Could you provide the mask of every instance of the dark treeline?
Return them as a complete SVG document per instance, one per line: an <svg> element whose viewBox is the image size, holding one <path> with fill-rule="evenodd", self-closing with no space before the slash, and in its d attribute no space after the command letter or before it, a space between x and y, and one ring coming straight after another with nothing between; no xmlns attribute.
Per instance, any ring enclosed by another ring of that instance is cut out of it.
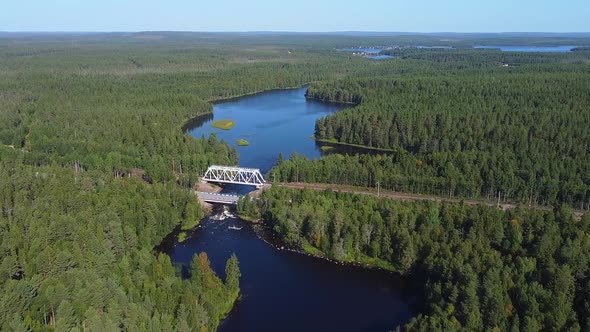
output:
<svg viewBox="0 0 590 332"><path fill-rule="evenodd" d="M488 71L414 78L347 79L330 83L315 84L310 88L309 95L321 99L348 101L363 100L360 105L316 121L316 139L399 151L397 159L405 160L405 165L398 166L381 162L380 173L394 177L398 175L416 177L418 184L415 188L421 192L476 197L499 196L521 202L552 204L564 201L582 209L590 204L590 155L590 114L587 107L590 103L588 65L572 65L568 71L556 73L521 68L514 72ZM408 167L408 156L403 156L405 151L414 155L415 164L413 169ZM320 176L316 176L317 181L330 181ZM433 176L446 179L443 181L433 180ZM368 185L374 185L374 180L368 179Z"/></svg>
<svg viewBox="0 0 590 332"><path fill-rule="evenodd" d="M573 63L581 64L586 63L590 58L590 53L584 47L572 53L567 52L561 53L557 52L553 53L533 52L504 52L500 50L488 49L473 49L469 48L457 49L430 49L408 48L400 48L381 52L384 54L399 57L405 60L411 59L418 60L425 60L450 69L454 69L477 68L477 69L497 67L499 65L506 65L510 66L548 64L555 68L556 65L565 65Z"/></svg>
<svg viewBox="0 0 590 332"><path fill-rule="evenodd" d="M417 289L423 290L423 312L402 329L427 331L482 330L516 331L563 330L579 331L590 329L590 280L588 276L590 264L590 214L575 222L571 209L564 207L551 212L518 209L504 212L498 209L481 206L471 207L461 204L445 204L429 202L407 202L379 199L368 196L338 193L329 191L291 190L275 186L263 192L257 209L255 201L241 202L240 209L252 213L257 211L287 243L312 253L347 262L359 262L395 270L414 280Z"/></svg>

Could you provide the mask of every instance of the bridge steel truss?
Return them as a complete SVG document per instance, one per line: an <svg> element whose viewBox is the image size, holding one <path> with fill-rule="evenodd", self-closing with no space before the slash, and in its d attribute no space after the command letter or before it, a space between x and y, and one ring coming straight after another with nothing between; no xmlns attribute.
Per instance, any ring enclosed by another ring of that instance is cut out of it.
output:
<svg viewBox="0 0 590 332"><path fill-rule="evenodd" d="M206 181L222 183L226 183L248 185L252 185L258 188L262 187L266 182L258 169L212 165L207 170L202 180Z"/></svg>

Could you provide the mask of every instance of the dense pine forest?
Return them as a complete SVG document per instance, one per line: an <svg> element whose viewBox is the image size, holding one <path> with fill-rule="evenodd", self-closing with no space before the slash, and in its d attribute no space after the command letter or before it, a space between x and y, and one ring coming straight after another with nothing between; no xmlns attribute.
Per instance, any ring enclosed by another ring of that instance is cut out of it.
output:
<svg viewBox="0 0 590 332"><path fill-rule="evenodd" d="M195 256L186 280L165 254L154 253L154 248L175 228L191 229L205 214L189 189L209 164L237 164L237 152L212 136L198 140L183 134L181 128L187 120L213 111L209 101L277 87L299 86L305 82L323 79L322 73L332 71L337 67L312 54L289 57L286 49L263 46L262 51L244 51L239 47L197 45L195 36L185 40L169 38L159 42L146 42L140 34L131 38L59 36L55 38L0 38L0 329L13 331L78 330L109 331L120 329L135 331L194 331L215 330L220 320L230 309L239 292L239 265L235 257L229 260L224 283L211 269L206 254Z"/></svg>
<svg viewBox="0 0 590 332"><path fill-rule="evenodd" d="M76 174L72 170L54 166L40 168L27 165L17 159L0 163L0 197L2 240L2 261L0 268L2 291L0 302L2 330L11 331L41 330L52 327L56 330L85 329L96 331L112 331L117 329L166 331L174 329L191 332L194 328L214 330L222 316L229 311L238 291L237 286L228 281L240 274L235 269L224 284L211 270L206 255L195 257L189 280L180 280L167 255L153 253L152 248L177 225L196 222L204 214L191 193L172 184L148 184L140 179L121 180L94 172L83 172Z"/></svg>
<svg viewBox="0 0 590 332"><path fill-rule="evenodd" d="M361 105L317 121L315 135L318 140L364 146L393 152L382 157L364 157L327 158L311 165L295 160L278 168L285 181L293 181L293 164L297 164L302 181L331 182L375 186L378 181L388 189L451 196L508 200L522 203L548 205L567 202L579 209L590 209L590 130L589 93L590 80L589 53L575 53L550 57L546 55L539 56L540 60L552 59L557 62L541 65L527 64L512 68L498 65L507 59L518 59L517 55L501 56L497 52L459 51L455 54L447 49L435 56L425 51L416 58L447 58L444 63L455 59L454 66L465 64L465 68L492 66L484 69L451 70L426 76L362 78L345 79L312 85L307 93L310 98L357 103ZM520 62L537 63L536 58L524 53Z"/></svg>
<svg viewBox="0 0 590 332"><path fill-rule="evenodd" d="M206 213L190 189L210 164L236 165L238 152L213 136L196 139L182 132L183 124L197 116L211 116L213 101L271 89L309 85L308 97L358 105L317 122L316 139L381 148L386 154L332 155L313 162L297 156L281 162L273 171L279 181L306 181L350 184L432 194L508 200L559 207L550 212L517 210L505 212L490 208L401 202L325 192L295 191L273 188L258 202L243 200L239 208L243 213L265 219L288 244L344 261L360 261L399 272L425 284L424 311L406 327L410 329L589 330L588 216L573 222L571 210L590 207L589 54L586 49L559 55L504 54L497 51L464 49L489 41L490 36L456 36L455 50L420 50L406 47L389 52L397 57L386 61L373 61L338 50L348 46L440 45L440 38L431 36L366 37L354 36L293 36L178 33L142 33L134 34L32 35L0 34L0 331L122 330L139 331L214 331L239 296L239 263L235 255L228 260L224 275L215 275L206 254L195 255L190 267L174 266L169 257L154 249L174 230L194 228ZM587 39L507 38L519 44L590 45Z"/></svg>

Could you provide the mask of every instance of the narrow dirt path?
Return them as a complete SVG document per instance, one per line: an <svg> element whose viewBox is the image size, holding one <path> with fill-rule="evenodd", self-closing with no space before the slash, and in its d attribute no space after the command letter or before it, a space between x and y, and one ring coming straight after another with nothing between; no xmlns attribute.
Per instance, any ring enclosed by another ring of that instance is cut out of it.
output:
<svg viewBox="0 0 590 332"><path fill-rule="evenodd" d="M493 203L488 201L445 197L398 192L383 190L378 191L374 188L367 188L347 186L334 184L314 183L303 183L298 182L294 183L280 183L279 186L295 189L303 189L305 188L318 191L322 191L327 189L335 191L368 195L376 197L386 198L407 201L422 201L445 202L458 203L462 201L466 204L471 206L478 205L484 205L492 207L497 207L503 210L516 208L517 204L503 203ZM535 209L549 211L553 208L545 206L528 206L520 205L524 208ZM575 219L580 220L586 211L574 210Z"/></svg>

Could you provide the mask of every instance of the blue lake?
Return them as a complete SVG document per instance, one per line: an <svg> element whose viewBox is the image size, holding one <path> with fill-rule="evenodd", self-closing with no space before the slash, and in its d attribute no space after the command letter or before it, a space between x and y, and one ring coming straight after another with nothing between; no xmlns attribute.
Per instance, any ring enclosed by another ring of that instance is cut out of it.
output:
<svg viewBox="0 0 590 332"><path fill-rule="evenodd" d="M352 52L363 52L367 55L363 56L368 59L377 60L383 60L395 58L391 55L380 54L378 53L382 52L382 49L372 48L343 48L345 49L341 49L341 51Z"/></svg>
<svg viewBox="0 0 590 332"><path fill-rule="evenodd" d="M394 56L388 55L375 55L373 56L367 56L367 58L375 60L381 60L390 59L394 58Z"/></svg>
<svg viewBox="0 0 590 332"><path fill-rule="evenodd" d="M192 136L199 138L203 136L207 138L211 134L216 134L218 139L224 139L229 145L237 147L239 155L239 165L243 167L260 168L263 173L268 172L276 163L279 153L281 152L286 160L292 152L312 158L319 158L321 154L320 146L311 137L314 133L316 120L320 118L351 106L309 100L305 98L306 87L294 89L269 91L215 104L213 116L205 117L200 121L194 122L188 130ZM228 119L236 121L236 125L230 130L223 130L212 126L213 120ZM237 146L237 139L246 139L251 145L241 147Z"/></svg>
<svg viewBox="0 0 590 332"><path fill-rule="evenodd" d="M358 52L371 53L376 54L381 52L382 51L381 49L373 48L343 48L342 51L351 52Z"/></svg>

